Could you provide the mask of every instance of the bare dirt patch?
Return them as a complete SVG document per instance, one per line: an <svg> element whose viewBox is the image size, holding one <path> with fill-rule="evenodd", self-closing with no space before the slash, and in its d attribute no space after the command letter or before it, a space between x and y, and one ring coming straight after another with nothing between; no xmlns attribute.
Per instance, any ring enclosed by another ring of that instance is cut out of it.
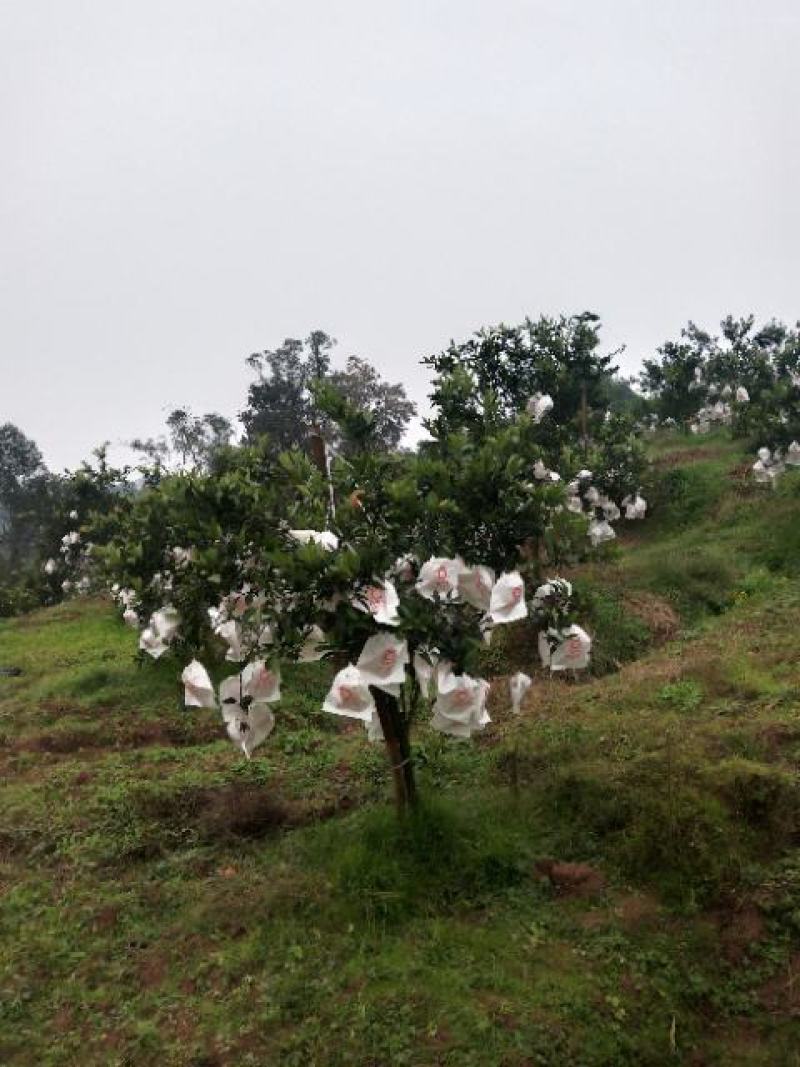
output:
<svg viewBox="0 0 800 1067"><path fill-rule="evenodd" d="M337 798L312 802L294 800L278 795L275 782L271 791L261 786L233 783L220 788L201 792L197 798L197 825L202 836L207 839L237 838L258 839L285 829L292 829L328 819L351 809L357 802L355 798L347 794Z"/></svg>
<svg viewBox="0 0 800 1067"><path fill-rule="evenodd" d="M668 602L654 594L643 592L629 593L624 596L624 602L627 609L647 627L657 643L663 643L674 638L680 629L681 624L679 616Z"/></svg>
<svg viewBox="0 0 800 1067"><path fill-rule="evenodd" d="M621 898L616 904L615 911L623 928L629 931L634 931L654 924L660 920L661 914L661 908L655 897L642 893L632 893Z"/></svg>
<svg viewBox="0 0 800 1067"><path fill-rule="evenodd" d="M82 617L79 611L64 611L57 614L46 614L41 612L19 615L14 618L14 629L32 630L63 623L75 621Z"/></svg>
<svg viewBox="0 0 800 1067"><path fill-rule="evenodd" d="M183 729L180 724L145 722L122 726L118 723L102 724L107 728L93 730L63 729L48 731L9 741L3 747L12 752L45 752L58 755L68 755L84 751L113 751L142 748L150 746L189 746L208 743L219 740L220 734L217 723L209 721L203 724L193 723L191 730Z"/></svg>
<svg viewBox="0 0 800 1067"><path fill-rule="evenodd" d="M788 725L778 723L774 723L765 727L758 734L758 740L762 743L769 758L774 760L780 757L783 749L794 744L800 740L800 729L794 728Z"/></svg>
<svg viewBox="0 0 800 1067"><path fill-rule="evenodd" d="M646 681L659 686L675 681L681 677L685 669L683 662L676 657L662 658L645 657L624 665L618 674L609 676L610 683L626 688L633 684Z"/></svg>
<svg viewBox="0 0 800 1067"><path fill-rule="evenodd" d="M38 702L38 707L42 710L55 715L61 716L65 715L94 717L104 709L90 708L84 707L77 703L65 701L61 699L46 698Z"/></svg>
<svg viewBox="0 0 800 1067"><path fill-rule="evenodd" d="M653 466L658 469L686 466L696 462L704 462L719 458L725 454L725 448L699 447L673 451L662 454L653 460Z"/></svg>
<svg viewBox="0 0 800 1067"><path fill-rule="evenodd" d="M58 1010L51 1023L52 1028L59 1034L68 1034L72 1032L75 1026L75 1014L73 1009L69 1006L63 1006Z"/></svg>
<svg viewBox="0 0 800 1067"><path fill-rule="evenodd" d="M761 987L759 998L766 1009L776 1015L787 1015L793 1018L800 1018L800 953L794 953L780 972Z"/></svg>
<svg viewBox="0 0 800 1067"><path fill-rule="evenodd" d="M723 956L732 963L740 963L764 937L766 930L764 919L759 909L749 902L730 911L718 912L711 917L720 931L720 943Z"/></svg>
<svg viewBox="0 0 800 1067"><path fill-rule="evenodd" d="M8 747L15 752L45 752L53 754L70 754L85 748L101 748L107 746L107 739L95 733L90 732L61 730L19 739L11 743Z"/></svg>
<svg viewBox="0 0 800 1067"><path fill-rule="evenodd" d="M166 959L159 953L142 960L139 964L137 969L139 981L147 989L159 988L164 982L169 972L169 965Z"/></svg>
<svg viewBox="0 0 800 1067"><path fill-rule="evenodd" d="M223 836L230 836L246 838L261 838L284 826L296 825L300 814L289 804L262 787L229 785L200 797L201 808L198 820L200 830L204 837L216 839Z"/></svg>
<svg viewBox="0 0 800 1067"><path fill-rule="evenodd" d="M98 931L107 931L113 929L117 924L120 912L120 907L116 905L106 905L97 912L95 914L92 921L94 929Z"/></svg>
<svg viewBox="0 0 800 1067"><path fill-rule="evenodd" d="M596 896L602 893L605 887L605 879L599 871L589 865L545 859L536 863L535 868L537 874L548 879L559 896L584 898Z"/></svg>
<svg viewBox="0 0 800 1067"><path fill-rule="evenodd" d="M580 928L587 931L595 931L603 929L611 925L613 920L612 916L607 909L592 909L577 917L577 923Z"/></svg>

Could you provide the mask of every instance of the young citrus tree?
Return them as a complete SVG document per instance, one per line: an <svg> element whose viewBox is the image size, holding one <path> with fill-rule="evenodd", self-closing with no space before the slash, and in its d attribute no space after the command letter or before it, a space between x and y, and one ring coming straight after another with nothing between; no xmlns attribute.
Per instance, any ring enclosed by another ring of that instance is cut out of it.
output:
<svg viewBox="0 0 800 1067"><path fill-rule="evenodd" d="M229 467L215 475L178 474L160 479L107 516L100 558L130 623L144 627L139 640L143 655L177 657L187 705L220 707L229 735L247 756L270 735L280 691L281 663L339 655L346 663L335 677L324 706L329 712L363 720L370 737L384 740L392 767L398 808L405 809L415 798L410 726L423 705L432 702L432 728L464 740L486 727L488 683L479 676L480 651L494 628L527 617L536 581L526 583L522 570L536 577L529 546L543 536L564 495L559 483L534 479L527 459L533 420L523 419L475 439L463 431L435 440L416 456L374 452L361 423L361 444L330 465L335 511L327 476L297 450L273 459L259 447L228 454ZM234 672L215 687L210 678L225 661Z"/></svg>
<svg viewBox="0 0 800 1067"><path fill-rule="evenodd" d="M550 396L553 402L550 431L557 429L568 437L587 432L585 425L589 412L604 411L608 404L608 383L616 368L612 365L614 354L600 355L600 319L593 312L554 318L545 316L514 326L501 325L481 329L465 342L452 342L446 350L422 360L434 370L432 401L437 409L435 423L439 432L466 427L476 428L494 421L501 423L514 419L537 391Z"/></svg>
<svg viewBox="0 0 800 1067"><path fill-rule="evenodd" d="M715 426L729 426L736 437L752 437L774 409L786 399L780 381L787 364L791 365L797 345L797 332L774 320L756 328L754 315L738 318L728 315L720 324L720 335L713 335L691 322L681 332L681 341L666 343L658 349L657 358L645 361L640 381L661 419L671 418L694 432L704 433Z"/></svg>
<svg viewBox="0 0 800 1067"><path fill-rule="evenodd" d="M568 514L555 517L546 529L546 537L536 536L536 558L544 548L550 561L582 558L587 552L587 531L591 547L615 537L611 524L621 518L640 519L647 507L639 492L648 464L631 415L613 414L608 408L615 369L612 355L601 355L599 317L588 312L570 317L529 319L519 326L481 329L471 338L423 361L435 371L432 398L437 410L426 426L436 440L436 451L453 435L465 434L474 445L502 430L517 426L517 455L539 483L564 478L567 491L565 503ZM576 515L583 515L589 522L575 522Z"/></svg>

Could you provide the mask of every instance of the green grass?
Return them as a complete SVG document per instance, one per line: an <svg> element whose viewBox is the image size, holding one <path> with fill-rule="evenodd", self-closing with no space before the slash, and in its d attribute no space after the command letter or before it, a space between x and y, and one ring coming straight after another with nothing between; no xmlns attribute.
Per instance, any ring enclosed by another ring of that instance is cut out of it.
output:
<svg viewBox="0 0 800 1067"><path fill-rule="evenodd" d="M537 676L521 717L510 715L502 683L493 691L491 730L473 745L458 744L420 727L414 748L423 806L402 824L393 816L385 757L361 731L319 711L331 668L316 664L287 671L276 731L250 764L241 760L223 737L213 712L178 707L175 663L135 665L135 638L101 602L69 604L0 625L0 660L24 671L0 684L0 1063L14 1065L415 1065L797 1065L800 980L800 664L795 643L800 601L796 524L798 480L789 476L773 494L756 493L739 475L747 453L728 441L669 438L652 443L671 477L648 522L625 532L620 550L574 575L587 627L594 635L597 677L574 682ZM492 668L532 666L536 651L522 626L488 657Z"/></svg>

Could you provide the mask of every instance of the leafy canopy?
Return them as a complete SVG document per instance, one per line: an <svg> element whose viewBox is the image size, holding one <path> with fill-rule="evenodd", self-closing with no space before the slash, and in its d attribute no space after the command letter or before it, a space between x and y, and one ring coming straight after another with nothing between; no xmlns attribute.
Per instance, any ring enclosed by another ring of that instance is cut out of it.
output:
<svg viewBox="0 0 800 1067"><path fill-rule="evenodd" d="M589 410L604 411L608 400L608 383L615 370L612 355L599 354L600 318L589 311L575 315L553 318L545 316L514 326L501 325L479 330L467 341L457 344L453 341L447 349L422 361L435 372L431 400L438 413L428 425L429 430L440 434L465 427L479 433L481 426L511 421L522 411L535 392L551 395L554 403L550 423L574 434L578 428L584 403Z"/></svg>

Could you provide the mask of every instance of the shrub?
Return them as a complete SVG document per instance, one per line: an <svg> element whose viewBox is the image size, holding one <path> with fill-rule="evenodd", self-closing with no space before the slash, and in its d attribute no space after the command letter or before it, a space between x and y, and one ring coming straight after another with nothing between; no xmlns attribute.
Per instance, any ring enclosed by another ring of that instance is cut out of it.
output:
<svg viewBox="0 0 800 1067"><path fill-rule="evenodd" d="M626 609L624 602L608 590L593 586L585 581L575 581L576 603L593 637L592 673L599 676L616 671L622 663L635 659L645 651L651 640L650 632L643 621Z"/></svg>
<svg viewBox="0 0 800 1067"><path fill-rule="evenodd" d="M623 869L630 876L657 883L665 897L679 903L694 905L713 899L736 879L740 861L738 834L722 803L709 793L695 788L688 782L667 781L663 789L653 788L652 784L635 788L630 800L635 813L625 831L612 846Z"/></svg>
<svg viewBox="0 0 800 1067"><path fill-rule="evenodd" d="M796 831L800 814L800 792L793 777L780 769L743 758L730 758L713 768L712 778L725 802L729 805L734 815L758 832L760 841L765 841L774 846L784 846Z"/></svg>
<svg viewBox="0 0 800 1067"><path fill-rule="evenodd" d="M667 470L657 469L652 472L644 489L651 510L662 527L684 528L693 525L712 512L719 503L726 489L726 482L717 466L710 464L697 464L690 466L677 467Z"/></svg>
<svg viewBox="0 0 800 1067"><path fill-rule="evenodd" d="M0 584L0 618L9 618L32 610L39 605L40 601L33 590L21 584Z"/></svg>
<svg viewBox="0 0 800 1067"><path fill-rule="evenodd" d="M701 545L688 552L677 553L673 550L667 550L650 558L647 572L642 576L648 588L663 595L675 603L684 619L691 622L704 613L720 614L733 603L738 588L739 572L727 551L715 545Z"/></svg>
<svg viewBox="0 0 800 1067"><path fill-rule="evenodd" d="M764 516L756 540L755 559L773 572L793 576L800 574L800 525L797 518L800 501L800 477L786 474L779 483L774 501Z"/></svg>
<svg viewBox="0 0 800 1067"><path fill-rule="evenodd" d="M660 702L673 710L686 714L695 711L701 704L703 697L702 690L696 682L689 680L684 680L665 685L659 690L658 697Z"/></svg>

